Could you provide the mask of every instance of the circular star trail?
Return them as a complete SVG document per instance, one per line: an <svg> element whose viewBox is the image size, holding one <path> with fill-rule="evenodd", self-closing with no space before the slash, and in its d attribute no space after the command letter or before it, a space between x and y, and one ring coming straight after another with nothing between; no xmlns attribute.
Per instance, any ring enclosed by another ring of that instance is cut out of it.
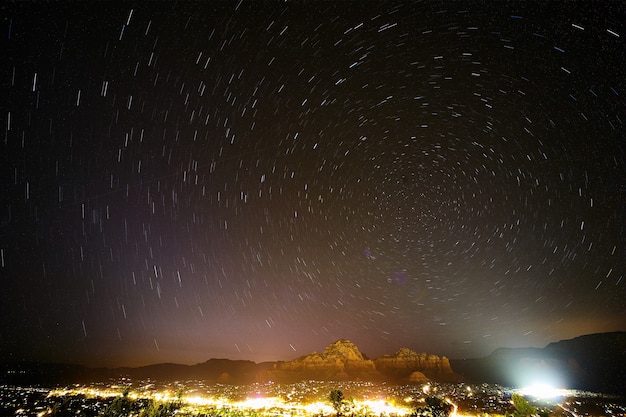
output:
<svg viewBox="0 0 626 417"><path fill-rule="evenodd" d="M0 77L3 87L0 196L0 352L4 360L43 360L113 366L166 362L195 363L214 357L259 360L289 359L318 350L338 338L350 338L371 358L404 347L457 358L482 356L501 346L538 346L587 333L625 329L624 253L625 7L619 2L586 3L368 2L238 3L183 3L56 5L17 4L5 6L0 31L4 59Z"/></svg>

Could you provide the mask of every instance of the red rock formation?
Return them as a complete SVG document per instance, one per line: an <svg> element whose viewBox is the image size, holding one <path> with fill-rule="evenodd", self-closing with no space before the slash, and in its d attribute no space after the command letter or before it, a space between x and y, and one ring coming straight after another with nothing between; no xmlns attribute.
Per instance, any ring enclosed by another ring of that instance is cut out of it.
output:
<svg viewBox="0 0 626 417"><path fill-rule="evenodd" d="M445 356L441 358L435 355L423 353L417 353L407 348L402 348L393 355L383 355L375 360L376 367L380 370L395 369L404 369L427 370L437 373L453 373L449 361Z"/></svg>
<svg viewBox="0 0 626 417"><path fill-rule="evenodd" d="M354 343L344 339L340 339L326 347L322 355L316 352L287 362L279 362L272 371L267 372L263 375L264 379L269 379L281 381L290 381L306 379L337 380L344 380L381 379L377 372L373 361L365 358Z"/></svg>
<svg viewBox="0 0 626 417"><path fill-rule="evenodd" d="M408 378L408 382L413 383L417 383L428 382L430 381L423 373L418 371L415 371L410 374Z"/></svg>
<svg viewBox="0 0 626 417"><path fill-rule="evenodd" d="M314 352L309 355L285 362L279 362L270 370L265 372L259 376L259 380L273 380L279 382L289 382L309 379L326 380L357 380L407 382L423 382L432 379L438 381L457 381L461 379L454 373L447 358L423 353L419 354L406 348L401 348L395 355L384 355L372 361L362 354L354 343L348 340L340 339L326 347L323 353Z"/></svg>
<svg viewBox="0 0 626 417"><path fill-rule="evenodd" d="M418 353L404 347L397 351L394 355L384 355L374 360L375 365L377 370L386 375L403 378L409 378L412 373L417 371L431 379L439 381L457 381L461 378L454 373L450 365L448 358L425 353Z"/></svg>

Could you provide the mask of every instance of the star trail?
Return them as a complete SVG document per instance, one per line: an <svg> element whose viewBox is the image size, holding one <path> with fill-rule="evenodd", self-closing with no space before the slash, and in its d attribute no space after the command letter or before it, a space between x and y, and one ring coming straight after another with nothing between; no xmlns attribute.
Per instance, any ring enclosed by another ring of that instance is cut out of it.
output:
<svg viewBox="0 0 626 417"><path fill-rule="evenodd" d="M536 346L589 333L626 329L625 252L625 153L626 9L623 2L240 2L11 4L1 6L2 90L0 156L0 355L3 360L38 360L113 366L162 362L195 363L214 357L260 361L294 358L320 349L338 338L349 338L370 358L402 347L458 358L485 356L498 347Z"/></svg>

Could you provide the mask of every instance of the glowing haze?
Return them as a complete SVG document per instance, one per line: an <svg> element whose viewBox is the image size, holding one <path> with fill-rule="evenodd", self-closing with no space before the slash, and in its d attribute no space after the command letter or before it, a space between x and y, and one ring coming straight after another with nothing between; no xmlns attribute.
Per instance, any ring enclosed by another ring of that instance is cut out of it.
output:
<svg viewBox="0 0 626 417"><path fill-rule="evenodd" d="M0 141L0 359L77 362L92 365L135 365L159 362L196 363L215 357L258 361L288 359L319 350L336 339L349 338L370 358L405 347L455 358L482 356L501 346L535 346L588 333L625 329L624 226L625 11L623 2L580 3L390 2L245 2L151 3L132 8L121 4L5 4L0 29L3 48L3 137Z"/></svg>

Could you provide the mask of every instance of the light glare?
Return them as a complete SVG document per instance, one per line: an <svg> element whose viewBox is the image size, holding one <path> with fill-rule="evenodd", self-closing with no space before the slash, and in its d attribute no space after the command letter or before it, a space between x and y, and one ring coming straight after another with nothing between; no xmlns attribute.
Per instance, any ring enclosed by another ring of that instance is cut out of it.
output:
<svg viewBox="0 0 626 417"><path fill-rule="evenodd" d="M539 399L550 399L554 398L563 397L568 394L568 390L551 387L550 385L544 384L533 384L533 385L522 388L517 391L524 396L530 396Z"/></svg>

